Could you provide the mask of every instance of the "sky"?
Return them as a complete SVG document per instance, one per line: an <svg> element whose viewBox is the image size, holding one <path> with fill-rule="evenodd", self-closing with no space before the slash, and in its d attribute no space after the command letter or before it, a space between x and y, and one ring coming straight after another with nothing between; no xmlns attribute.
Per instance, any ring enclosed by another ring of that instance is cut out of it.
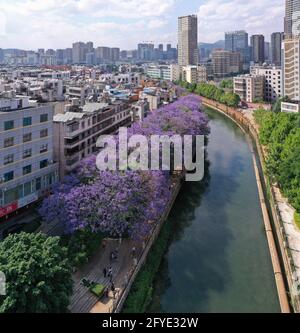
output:
<svg viewBox="0 0 300 333"><path fill-rule="evenodd" d="M214 42L224 38L224 31L245 29L249 34L261 33L266 36L266 40L270 40L270 33L277 31L283 31L284 0L144 0L0 0L0 48L15 48L36 50L38 48L63 48L70 47L74 41L93 41L96 46L119 47L126 50L135 49L138 42L170 43L177 46L177 17L192 14L198 14L199 42Z"/></svg>

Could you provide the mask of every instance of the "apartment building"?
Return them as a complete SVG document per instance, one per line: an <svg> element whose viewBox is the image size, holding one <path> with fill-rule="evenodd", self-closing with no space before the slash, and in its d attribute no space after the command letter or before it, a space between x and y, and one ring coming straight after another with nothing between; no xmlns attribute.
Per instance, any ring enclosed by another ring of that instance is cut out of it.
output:
<svg viewBox="0 0 300 333"><path fill-rule="evenodd" d="M228 74L238 73L242 71L242 65L243 67L242 59L242 55L238 52L234 52L221 49L215 49L212 53L212 64L213 68L214 76L218 77L222 77L230 75Z"/></svg>
<svg viewBox="0 0 300 333"><path fill-rule="evenodd" d="M197 65L199 61L198 38L198 19L196 15L191 15L178 18L178 64L181 66L193 65Z"/></svg>
<svg viewBox="0 0 300 333"><path fill-rule="evenodd" d="M85 105L85 101L89 95L90 91L90 87L89 85L81 84L73 84L68 86L67 85L66 93L66 97L68 97L70 99L76 98L77 99L80 101L81 105Z"/></svg>
<svg viewBox="0 0 300 333"><path fill-rule="evenodd" d="M53 146L53 121L52 123L54 109L52 105L44 104L31 103L28 96L16 96L13 98L0 98L0 208L0 219L4 218L8 215L36 201L43 196L58 179L58 165L54 163Z"/></svg>
<svg viewBox="0 0 300 333"><path fill-rule="evenodd" d="M168 65L148 65L146 71L147 76L154 79L167 80L171 80L171 67Z"/></svg>
<svg viewBox="0 0 300 333"><path fill-rule="evenodd" d="M238 94L243 102L244 101L251 103L263 100L264 98L264 76L260 75L254 75L256 74L251 75L247 74L248 75L241 75L234 78L234 93Z"/></svg>
<svg viewBox="0 0 300 333"><path fill-rule="evenodd" d="M283 43L284 51L284 57L283 66L284 78L283 82L284 88L284 96L287 96L297 107L294 112L300 112L300 106L299 108L300 102L300 37L292 37L290 38L286 38ZM290 105L285 105L282 102L282 109L287 111L290 107Z"/></svg>
<svg viewBox="0 0 300 333"><path fill-rule="evenodd" d="M181 69L179 65L175 64L171 64L170 67L170 80L174 82L175 81L179 81L181 78Z"/></svg>
<svg viewBox="0 0 300 333"><path fill-rule="evenodd" d="M270 102L274 102L279 98L283 96L283 82L282 71L281 67L271 66L254 66L250 69L251 74L264 76L265 80L264 81L264 100Z"/></svg>
<svg viewBox="0 0 300 333"><path fill-rule="evenodd" d="M96 142L100 135L112 133L122 126L128 126L131 122L131 110L129 106L126 102L117 101L109 103L88 103L81 107L70 108L70 111L60 114L54 115L54 159L59 162L59 173L61 180L66 174L75 170L83 159L97 151Z"/></svg>
<svg viewBox="0 0 300 333"><path fill-rule="evenodd" d="M265 59L265 39L263 35L255 35L251 36L250 40L252 51L252 60L254 63L258 63L260 64L264 63Z"/></svg>
<svg viewBox="0 0 300 333"><path fill-rule="evenodd" d="M207 81L207 74L206 67L201 65L197 66L186 66L182 67L182 75L183 81L193 84Z"/></svg>

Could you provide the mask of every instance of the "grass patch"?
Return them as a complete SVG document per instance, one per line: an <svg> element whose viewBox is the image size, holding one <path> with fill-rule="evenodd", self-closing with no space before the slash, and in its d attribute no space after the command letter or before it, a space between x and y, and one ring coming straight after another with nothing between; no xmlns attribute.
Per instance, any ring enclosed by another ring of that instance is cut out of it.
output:
<svg viewBox="0 0 300 333"><path fill-rule="evenodd" d="M123 313L144 313L146 310L152 298L153 287L152 289L154 280L158 271L165 252L168 246L170 238L172 227L171 221L167 220L162 228L160 233L157 239L151 249L144 265L137 276L129 294L123 308Z"/></svg>
<svg viewBox="0 0 300 333"><path fill-rule="evenodd" d="M90 290L94 295L100 299L101 299L104 294L105 290L105 286L101 284L94 284L90 289Z"/></svg>

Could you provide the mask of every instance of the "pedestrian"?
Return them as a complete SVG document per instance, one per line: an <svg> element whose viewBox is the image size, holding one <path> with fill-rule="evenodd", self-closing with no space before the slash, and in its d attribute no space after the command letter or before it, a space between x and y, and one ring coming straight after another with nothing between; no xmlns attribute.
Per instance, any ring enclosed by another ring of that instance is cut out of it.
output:
<svg viewBox="0 0 300 333"><path fill-rule="evenodd" d="M133 259L136 255L136 247L133 247L131 252Z"/></svg>
<svg viewBox="0 0 300 333"><path fill-rule="evenodd" d="M107 298L109 298L109 290L110 289L106 288L104 294L105 298L109 299Z"/></svg>
<svg viewBox="0 0 300 333"><path fill-rule="evenodd" d="M108 277L107 276L107 269L105 268L104 267L103 272L104 278Z"/></svg>
<svg viewBox="0 0 300 333"><path fill-rule="evenodd" d="M112 275L112 267L110 267L108 271L108 275L106 276L111 277Z"/></svg>
<svg viewBox="0 0 300 333"><path fill-rule="evenodd" d="M115 292L115 286L113 282L112 281L111 287L111 291L114 292Z"/></svg>

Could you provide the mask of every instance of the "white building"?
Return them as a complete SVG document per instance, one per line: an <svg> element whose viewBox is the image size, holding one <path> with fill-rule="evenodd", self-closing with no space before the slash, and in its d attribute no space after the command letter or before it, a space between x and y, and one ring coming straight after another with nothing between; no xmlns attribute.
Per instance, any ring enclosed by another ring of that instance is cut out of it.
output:
<svg viewBox="0 0 300 333"><path fill-rule="evenodd" d="M264 85L264 100L270 102L274 102L279 98L283 96L283 84L282 71L281 67L269 66L252 66L250 72L251 70L251 74L260 75L264 76L265 80Z"/></svg>
<svg viewBox="0 0 300 333"><path fill-rule="evenodd" d="M288 39L283 41L284 49L284 96L288 96L290 100L295 101L300 101L300 37L296 37Z"/></svg>
<svg viewBox="0 0 300 333"><path fill-rule="evenodd" d="M58 179L58 165L54 163L53 148L53 106L47 104L43 105L32 104L27 96L18 96L14 98L0 98L0 143L1 147L0 152L0 219L17 210L26 206L36 201L48 191L51 185L55 183Z"/></svg>
<svg viewBox="0 0 300 333"><path fill-rule="evenodd" d="M78 167L80 161L97 151L96 142L100 135L112 133L122 126L128 126L131 122L131 118L130 109L127 103L117 101L110 104L106 103L88 103L79 108L75 107L76 112L72 111L72 106L69 112L62 114L58 114L54 116L54 157L59 163L59 174L61 178Z"/></svg>
<svg viewBox="0 0 300 333"><path fill-rule="evenodd" d="M150 78L164 80L171 80L171 66L167 65L149 65L148 67L147 65L146 73Z"/></svg>
<svg viewBox="0 0 300 333"><path fill-rule="evenodd" d="M234 93L238 94L240 96L241 100L251 103L261 101L264 99L264 76L260 75L254 75L256 74L248 75L250 74L246 75L241 75L234 78Z"/></svg>
<svg viewBox="0 0 300 333"><path fill-rule="evenodd" d="M192 84L196 84L202 82L206 82L207 80L207 71L205 66L200 65L198 66L183 66L182 69L182 80Z"/></svg>
<svg viewBox="0 0 300 333"><path fill-rule="evenodd" d="M174 82L175 81L179 81L181 78L181 69L179 65L175 64L171 64L170 67L170 80Z"/></svg>

